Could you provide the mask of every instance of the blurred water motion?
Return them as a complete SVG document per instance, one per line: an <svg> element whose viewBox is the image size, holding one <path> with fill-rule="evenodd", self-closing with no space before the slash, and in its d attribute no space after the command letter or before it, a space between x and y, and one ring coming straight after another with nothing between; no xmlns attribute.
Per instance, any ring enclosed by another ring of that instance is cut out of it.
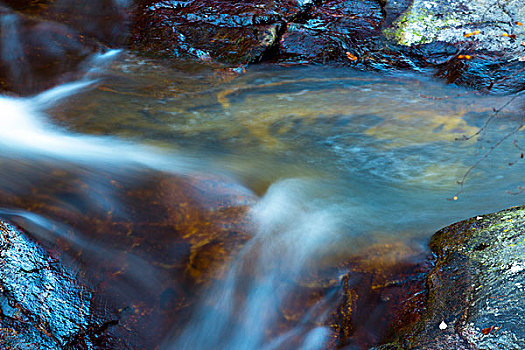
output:
<svg viewBox="0 0 525 350"><path fill-rule="evenodd" d="M315 266L324 255L333 251L333 246L339 242L344 219L344 209L337 204L332 204L305 197L310 185L307 181L287 180L272 185L265 196L251 209L256 232L254 238L242 249L223 282L218 283L209 293L201 309L197 310L189 324L176 342L168 347L173 349L210 348L239 349L252 349L273 348L272 344L267 344L265 340L267 332L279 321L280 316L279 311L286 296L294 292L293 283L305 277L307 268ZM312 327L307 316L304 324L300 324L292 331L296 337L305 338L304 348L322 348L329 332L317 330L306 337ZM281 341L278 348L295 346ZM322 312L320 316L319 322L324 322ZM210 306L217 311L210 312Z"/></svg>
<svg viewBox="0 0 525 350"><path fill-rule="evenodd" d="M475 132L506 98L480 96L409 75L389 76L313 67L289 68L250 68L245 75L233 77L199 68L169 67L125 53L111 53L85 62L86 78L28 98L1 97L0 163L0 214L19 224L89 277L96 289L128 314L124 326L142 347L172 349L324 349L333 339L329 313L338 307L337 293L345 273L344 262L359 256L373 245L392 247L392 255L384 254L381 263L395 265L416 255L398 253L411 246L423 247L431 232L456 220L520 203L521 198L504 193L521 182L522 162L509 169L506 158L515 153L513 144L503 144L470 175L459 201L446 200L457 190L456 182L474 161L481 143L453 141L457 137ZM367 314L358 316L361 323L350 342L369 345L381 337L380 315L383 306L370 303ZM500 113L486 137L496 141L515 125L520 98ZM346 282L358 286L358 279Z"/></svg>

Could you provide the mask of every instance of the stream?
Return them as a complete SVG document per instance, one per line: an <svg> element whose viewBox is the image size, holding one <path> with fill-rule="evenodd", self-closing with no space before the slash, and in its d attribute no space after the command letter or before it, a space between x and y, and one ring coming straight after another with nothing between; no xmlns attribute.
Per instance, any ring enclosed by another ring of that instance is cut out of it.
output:
<svg viewBox="0 0 525 350"><path fill-rule="evenodd" d="M366 73L335 67L255 65L243 72L211 70L197 65L184 66L136 57L130 52L114 50L92 57L83 64L84 77L28 97L0 96L1 119L0 142L0 214L29 232L50 249L59 249L61 258L80 272L112 302L140 318L133 333L148 349L325 349L332 335L326 321L337 303L330 292L284 312L304 293L301 283L309 278L339 281L343 270L331 269L375 246L391 246L407 255L399 254L399 262L411 258L409 250L424 252L433 232L456 221L523 203L523 196L508 194L523 184L523 167L518 146L523 134L514 134L491 151L491 147L519 125L522 117L523 94L509 103L510 96L487 96L416 73ZM360 325L370 340L375 337L375 315L373 311ZM505 106L476 139L457 141L464 135L474 135L501 106ZM468 172L463 187L456 183ZM227 231L231 238L216 236Z"/></svg>

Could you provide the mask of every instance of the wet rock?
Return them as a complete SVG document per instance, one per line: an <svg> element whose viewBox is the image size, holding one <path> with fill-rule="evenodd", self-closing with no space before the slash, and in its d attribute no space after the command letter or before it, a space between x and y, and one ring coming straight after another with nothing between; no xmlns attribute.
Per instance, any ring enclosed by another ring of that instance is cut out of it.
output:
<svg viewBox="0 0 525 350"><path fill-rule="evenodd" d="M42 10L54 2L56 0L1 0L0 4L6 5L12 9L17 11L21 11L25 13L29 13L36 14L40 13Z"/></svg>
<svg viewBox="0 0 525 350"><path fill-rule="evenodd" d="M471 86L477 88L483 87L494 90L509 91L522 90L525 86L525 68L520 58L525 56L525 46L521 45L525 38L525 28L521 22L525 22L525 8L520 1L499 2L494 0L456 0L451 2L442 0L420 1L416 0L390 27L384 30L386 36L396 43L415 48L428 43L443 43L457 52L441 63L437 64L428 61L438 69L438 75L446 78L448 82Z"/></svg>
<svg viewBox="0 0 525 350"><path fill-rule="evenodd" d="M235 65L265 61L283 64L327 64L353 67L366 70L391 70L406 69L418 71L435 71L436 75L451 83L500 92L523 90L525 76L523 62L525 55L523 7L516 1L500 5L495 0L457 1L451 3L444 0L423 1L395 0L381 1L377 0L271 1L238 3L233 0L209 0L202 2L188 1L150 1L139 6L137 18L134 22L130 46L139 52L158 57L191 59L207 62L219 61L231 65Z"/></svg>
<svg viewBox="0 0 525 350"><path fill-rule="evenodd" d="M420 312L427 294L425 283L425 278L431 266L428 257L428 252L420 247L408 245L398 242L373 245L357 256L350 259L345 265L348 271L343 277L339 292L341 302L331 321L331 325L336 341L336 348L347 346L351 348L368 348L379 343L391 335L392 329L396 329L404 324L414 322L420 318Z"/></svg>
<svg viewBox="0 0 525 350"><path fill-rule="evenodd" d="M13 11L5 7L0 7L0 89L22 94L29 94L37 92L73 78L79 74L78 69L80 64L97 49L98 45L65 25L54 22L34 19Z"/></svg>
<svg viewBox="0 0 525 350"><path fill-rule="evenodd" d="M281 56L278 61L305 63L337 63L350 65L355 64L367 49L370 44L380 33L383 16L380 4L373 0L356 0L352 1L328 0L320 3L305 15L306 20L289 23L287 30L282 36L280 43L280 50Z"/></svg>
<svg viewBox="0 0 525 350"><path fill-rule="evenodd" d="M132 29L131 44L132 48L148 55L175 58L190 58L206 61L214 60L231 64L242 64L259 61L277 44L277 39L285 20L298 14L302 9L302 2L294 0L268 1L246 1L240 2L233 0L220 1L216 0L196 1L158 1L139 7L138 14Z"/></svg>
<svg viewBox="0 0 525 350"><path fill-rule="evenodd" d="M383 8L384 18L383 27L386 28L390 27L394 21L398 19L400 15L408 9L412 3L412 0L379 0Z"/></svg>
<svg viewBox="0 0 525 350"><path fill-rule="evenodd" d="M188 320L193 305L204 287L222 278L229 261L251 236L247 210L256 198L248 189L225 178L195 174L191 176L172 176L147 171L141 174L115 177L111 173L91 174L80 169L50 170L43 166L42 174L38 172L8 189L0 189L0 207L20 209L4 212L10 219L26 229L49 251L58 252L61 257L75 262L100 296L111 305L122 311L118 324L108 330L112 340L119 341L118 346L107 348L138 348L155 349L173 327L181 326ZM24 169L9 168L13 174Z"/></svg>
<svg viewBox="0 0 525 350"><path fill-rule="evenodd" d="M4 349L103 349L112 344L105 334L108 328L118 323L119 317L98 299L90 287L83 282L81 277L62 264L60 260L45 251L18 228L0 219L0 345Z"/></svg>
<svg viewBox="0 0 525 350"><path fill-rule="evenodd" d="M525 286L525 207L517 207L493 214L476 217L452 225L436 233L431 239L431 248L437 256L435 266L427 280L429 291L426 310L421 320L399 332L397 340L378 349L421 349L525 349L524 314L523 290Z"/></svg>
<svg viewBox="0 0 525 350"><path fill-rule="evenodd" d="M282 304L280 311L282 318L273 329L283 332L289 331L308 318L306 314L314 319L325 320L324 326L331 330L330 339L324 348L329 349L347 348L352 349L366 349L379 343L390 336L392 329L396 329L403 324L416 321L420 316L420 311L426 298L425 277L431 267L428 252L423 249L398 242L373 244L365 250L344 258L340 264L330 262L329 266L317 266L301 276L293 292ZM282 348L299 348L304 339L298 339L296 345L286 344Z"/></svg>
<svg viewBox="0 0 525 350"><path fill-rule="evenodd" d="M113 47L119 47L125 43L128 37L130 21L131 11L129 7L133 1L129 0L53 0L52 5L46 7L39 16L65 24L86 36L93 38L100 42Z"/></svg>

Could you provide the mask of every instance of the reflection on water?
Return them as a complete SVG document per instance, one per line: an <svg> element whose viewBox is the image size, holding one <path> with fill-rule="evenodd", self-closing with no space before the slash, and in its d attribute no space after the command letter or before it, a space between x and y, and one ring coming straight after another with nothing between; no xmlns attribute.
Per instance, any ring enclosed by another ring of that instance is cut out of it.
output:
<svg viewBox="0 0 525 350"><path fill-rule="evenodd" d="M482 152L512 128L519 117L519 97L494 120L485 138L492 143L456 142L455 138L474 133L506 98L481 96L409 75L388 76L314 67L289 68L259 67L239 76L234 72L168 67L122 54L105 69L90 69L91 80L63 86L31 98L0 98L2 110L0 199L1 215L12 219L87 273L95 286L132 316L128 325L146 348L187 349L229 348L234 349L324 348L331 337L327 319L338 302L329 292L311 299L308 306L287 310L294 297L301 298L301 284L312 275L335 282L344 271L330 269L375 244L396 242L402 246L424 245L433 231L454 221L521 203L521 197L504 193L521 183L522 162L509 167L507 160L520 154L511 142L503 144L473 171L458 202L448 200L458 188L456 182L476 160L476 152Z"/></svg>

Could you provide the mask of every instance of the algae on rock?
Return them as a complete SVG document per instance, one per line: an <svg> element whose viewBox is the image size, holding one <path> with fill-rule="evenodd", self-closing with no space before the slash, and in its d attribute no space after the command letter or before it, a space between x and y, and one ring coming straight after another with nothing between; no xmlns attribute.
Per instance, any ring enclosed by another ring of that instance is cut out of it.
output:
<svg viewBox="0 0 525 350"><path fill-rule="evenodd" d="M421 320L398 333L396 341L376 349L392 349L400 346L404 349L424 348L433 349L525 349L525 330L522 326L525 322L525 302L523 298L525 287L525 207L516 207L496 213L475 217L449 226L436 233L432 238L430 245L437 257L435 266L428 276L427 281L429 292L426 309ZM445 328L439 327L442 322L446 324Z"/></svg>
<svg viewBox="0 0 525 350"><path fill-rule="evenodd" d="M507 54L513 54L518 58L525 50L519 43L525 36L525 27L519 24L525 20L525 7L521 1L515 0L498 1L494 0L460 0L456 1L434 0L416 0L393 24L391 28L384 29L385 35L400 44L408 46L439 41L450 43L458 43L467 48L471 47L476 50L499 51L505 50Z"/></svg>

